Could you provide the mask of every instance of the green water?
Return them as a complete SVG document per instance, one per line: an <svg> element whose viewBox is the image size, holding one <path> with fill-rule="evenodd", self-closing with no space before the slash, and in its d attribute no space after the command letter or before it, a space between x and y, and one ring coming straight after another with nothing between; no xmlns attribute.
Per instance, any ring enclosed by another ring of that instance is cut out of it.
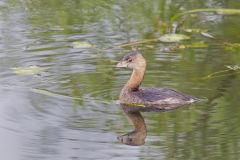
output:
<svg viewBox="0 0 240 160"><path fill-rule="evenodd" d="M173 31L171 19L176 15L193 9L206 8L231 8L240 9L239 1L216 0L196 1L155 0L149 1L139 0L135 1L99 0L95 1L71 0L51 0L47 1L33 0L2 0L0 4L0 144L0 158L6 160L26 160L45 159L49 160L72 159L132 159L218 159L240 159L240 108L239 104L240 90L240 77L239 70L222 72L227 69L227 65L235 65L240 66L240 48L226 48L225 42L240 44L240 15L220 15L209 12L200 13L180 18L176 20L178 24L177 33L190 35L190 40L178 43L151 43L141 44L137 46L146 58L148 65L143 87L169 87L200 98L207 101L169 112L159 113L152 112L143 114L147 129L147 135L144 146L131 146L120 143L116 137L132 130L132 127L117 101L119 93L124 84L130 76L130 70L121 70L114 68L115 62L131 51L131 47L118 48L118 45L146 39L154 39ZM28 75L15 73L13 68L35 66L46 69L42 72ZM190 34L183 31L188 28L202 29L216 38L205 37L199 33ZM189 47L178 49L178 45L187 45L196 42L204 42L207 47ZM82 48L72 47L73 42L87 42L93 47ZM212 73L212 77L205 78ZM177 48L170 51L169 48Z"/></svg>

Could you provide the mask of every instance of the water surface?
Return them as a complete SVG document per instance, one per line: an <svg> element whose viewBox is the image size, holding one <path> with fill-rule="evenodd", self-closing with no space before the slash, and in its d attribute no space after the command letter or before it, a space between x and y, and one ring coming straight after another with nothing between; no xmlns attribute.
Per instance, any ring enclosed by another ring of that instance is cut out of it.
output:
<svg viewBox="0 0 240 160"><path fill-rule="evenodd" d="M201 1L192 0L192 2L163 0L146 1L142 0L134 1L107 1L101 0L95 1L53 0L47 1L27 0L23 1L3 0L0 4L0 125L0 158L5 160L70 159L201 159L240 159L240 118L239 97L240 75L236 72L230 72L226 75L207 79L202 78L208 75L226 69L226 65L240 65L240 54L239 49L227 50L223 47L222 42L240 43L239 16L227 16L210 13L202 13L190 16L184 22L183 26L187 28L195 28L208 30L217 39L213 39L197 34L191 36L191 41L203 41L210 46L203 48L188 48L171 52L163 49L176 44L162 43L153 43L138 45L149 64L143 84L144 87L158 87L167 86L200 98L208 98L207 102L189 106L171 112L157 113L143 113L148 132L144 145L138 146L131 146L120 143L116 137L132 130L132 125L128 121L121 107L116 101L120 91L130 74L130 70L116 70L114 61L119 60L127 53L131 52L131 47L119 48L114 46L138 40L156 38L169 32L164 26L172 23L170 19L178 13L198 8L240 8L240 4L236 1L221 1L213 0ZM12 68L35 66L46 69L42 73L28 75L16 74ZM87 42L95 46L88 48L72 48L72 42ZM180 29L181 34L187 34Z"/></svg>

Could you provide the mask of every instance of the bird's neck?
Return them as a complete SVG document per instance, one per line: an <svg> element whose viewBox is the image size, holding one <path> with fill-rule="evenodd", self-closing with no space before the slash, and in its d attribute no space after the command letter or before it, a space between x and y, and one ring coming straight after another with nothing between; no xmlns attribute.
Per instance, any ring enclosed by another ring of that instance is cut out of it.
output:
<svg viewBox="0 0 240 160"><path fill-rule="evenodd" d="M141 112L125 112L125 113L132 122L132 123L134 126L134 131L136 132L140 132L144 135L148 134L147 133L146 125L145 124L144 119L140 113Z"/></svg>
<svg viewBox="0 0 240 160"><path fill-rule="evenodd" d="M145 67L141 69L134 69L130 78L124 87L125 90L134 91L138 90L140 85L144 78L145 70L146 68Z"/></svg>

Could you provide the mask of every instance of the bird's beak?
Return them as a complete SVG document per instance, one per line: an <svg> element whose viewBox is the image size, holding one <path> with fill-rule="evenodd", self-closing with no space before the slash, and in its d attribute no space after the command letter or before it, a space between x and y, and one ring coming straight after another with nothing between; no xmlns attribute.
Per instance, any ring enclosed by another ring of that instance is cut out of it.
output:
<svg viewBox="0 0 240 160"><path fill-rule="evenodd" d="M118 68L127 68L128 66L126 62L124 61L119 62L116 66Z"/></svg>

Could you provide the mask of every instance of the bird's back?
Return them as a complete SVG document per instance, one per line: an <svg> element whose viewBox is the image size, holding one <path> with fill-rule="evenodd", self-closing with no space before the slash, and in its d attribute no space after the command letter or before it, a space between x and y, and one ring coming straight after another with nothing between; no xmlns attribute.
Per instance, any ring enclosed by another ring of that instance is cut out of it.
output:
<svg viewBox="0 0 240 160"><path fill-rule="evenodd" d="M181 106L195 102L197 100L195 97L189 96L175 90L168 88L146 88L144 89L140 89L136 91L122 91L122 93L120 96L120 100L122 103L129 104L143 105L146 107L151 107L160 109L165 110L169 110L174 109Z"/></svg>

